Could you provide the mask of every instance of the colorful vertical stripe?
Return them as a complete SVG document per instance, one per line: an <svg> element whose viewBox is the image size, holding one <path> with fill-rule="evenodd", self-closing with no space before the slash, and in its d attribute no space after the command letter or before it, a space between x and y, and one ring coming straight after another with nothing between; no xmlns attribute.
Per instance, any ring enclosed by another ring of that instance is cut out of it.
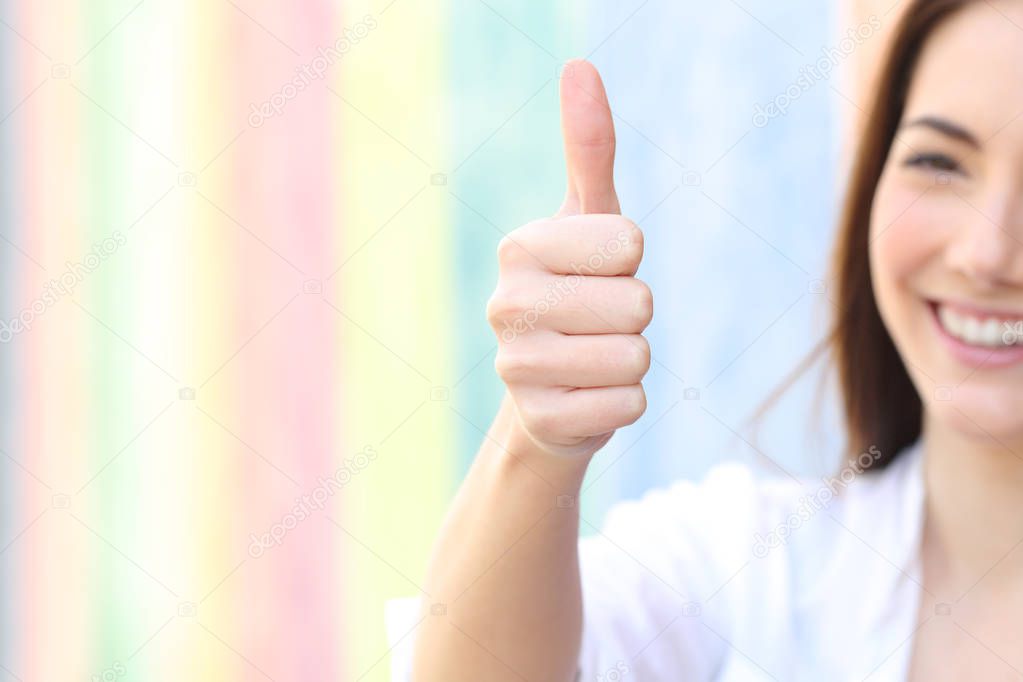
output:
<svg viewBox="0 0 1023 682"><path fill-rule="evenodd" d="M753 106L784 90L830 35L831 9L807 0L787 9L765 1L706 4L369 0L287 3L123 0L53 3L0 0L0 477L0 680L149 679L388 680L383 604L388 598L420 594L431 541L503 394L492 368L496 343L483 314L497 275L493 255L501 234L558 208L564 188L557 105L559 65L570 56L588 56L603 70L617 118L622 205L647 230L648 258L641 273L658 296L648 414L598 455L584 495L584 517L596 525L609 503L675 477L697 474L723 455L749 452L731 431L813 341L811 281L823 276L838 146L822 148L844 103L822 83L796 103L789 115L761 129L752 125ZM781 410L763 448L790 465L806 459L802 434L786 428L813 398L801 393ZM762 170L775 163L814 169L796 180Z"/></svg>

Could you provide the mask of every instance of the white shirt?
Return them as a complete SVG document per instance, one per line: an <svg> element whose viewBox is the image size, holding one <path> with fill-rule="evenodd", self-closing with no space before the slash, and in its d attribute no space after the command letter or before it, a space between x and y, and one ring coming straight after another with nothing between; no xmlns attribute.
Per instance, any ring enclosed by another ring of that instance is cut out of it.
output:
<svg viewBox="0 0 1023 682"><path fill-rule="evenodd" d="M924 500L920 443L904 450L884 471L857 473L856 465L844 468L839 478L798 481L788 478L756 480L748 468L737 463L717 466L699 483L683 481L612 507L599 534L579 540L584 617L578 680L586 682L713 680L736 682L743 680L904 680L907 674L922 585L919 556ZM388 602L386 613L394 682L409 682L412 642L419 617L418 598Z"/></svg>

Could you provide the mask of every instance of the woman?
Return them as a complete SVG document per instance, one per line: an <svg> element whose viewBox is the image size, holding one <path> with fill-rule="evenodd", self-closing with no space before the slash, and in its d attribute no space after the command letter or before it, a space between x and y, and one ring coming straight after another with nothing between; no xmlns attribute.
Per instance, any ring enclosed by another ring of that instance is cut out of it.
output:
<svg viewBox="0 0 1023 682"><path fill-rule="evenodd" d="M1023 670L1023 326L1023 2L1007 0L916 0L906 10L884 65L851 180L836 253L837 314L828 343L840 379L848 432L848 462L836 476L809 485L789 480L757 481L740 465L718 468L699 484L681 483L612 509L601 533L577 543L579 517L574 503L589 460L616 429L634 422L646 407L640 380L648 368L650 351L641 334L652 317L652 293L634 278L644 246L640 230L620 213L612 176L614 138L610 113L597 71L584 62L571 62L562 81L562 108L569 188L558 215L523 226L499 246L500 280L487 311L499 339L498 368L508 395L451 510L431 563L417 629L412 677L416 682L744 679L1019 679Z"/></svg>

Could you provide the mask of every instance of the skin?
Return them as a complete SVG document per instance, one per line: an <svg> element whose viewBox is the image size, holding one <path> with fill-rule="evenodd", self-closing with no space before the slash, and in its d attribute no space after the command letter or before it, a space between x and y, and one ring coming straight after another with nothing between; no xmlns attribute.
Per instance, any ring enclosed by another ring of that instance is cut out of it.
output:
<svg viewBox="0 0 1023 682"><path fill-rule="evenodd" d="M900 130L879 183L873 207L870 257L877 304L923 402L926 510L922 557L924 577L919 629L913 645L911 675L913 680L1020 679L1023 675L1023 543L1023 363L997 367L984 362L965 362L953 355L939 337L928 301L950 301L1023 317L1023 116L1023 35L1015 24L1023 25L1023 2L975 3L941 24L928 39L913 77ZM956 129L915 122L932 118L953 123ZM935 616L938 603L951 604L951 616ZM928 162L907 163L923 154Z"/></svg>
<svg viewBox="0 0 1023 682"><path fill-rule="evenodd" d="M498 247L499 281L486 311L500 343L495 367L507 386L507 396L454 503L433 554L425 586L434 603L444 604L444 615L433 615L427 603L416 639L414 678L418 682L538 681L565 682L573 681L581 636L581 599L577 545L579 516L577 505L564 506L564 499L576 499L591 456L608 441L615 430L638 420L647 405L640 381L650 366L650 349L641 335L653 313L651 290L634 276L643 253L643 236L636 224L621 215L613 184L614 130L605 92L597 71L585 61L568 62L561 81L562 126L569 185L562 207L553 218L535 221L512 232Z"/></svg>

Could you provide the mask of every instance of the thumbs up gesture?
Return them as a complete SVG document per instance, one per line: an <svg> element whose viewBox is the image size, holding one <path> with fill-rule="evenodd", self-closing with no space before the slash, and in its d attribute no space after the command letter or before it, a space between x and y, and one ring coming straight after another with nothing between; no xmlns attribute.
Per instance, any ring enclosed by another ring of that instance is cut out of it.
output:
<svg viewBox="0 0 1023 682"><path fill-rule="evenodd" d="M567 193L555 217L531 222L506 235L498 247L500 279L487 307L488 319L500 341L495 366L508 389L516 414L516 423L540 449L556 455L590 456L606 443L616 429L635 422L646 409L645 393L640 382L650 366L650 349L642 334L652 318L652 296L649 287L634 277L643 255L643 235L635 223L621 216L613 179L615 140L612 116L601 79L593 65L581 60L567 63L561 83L562 128L567 168Z"/></svg>

